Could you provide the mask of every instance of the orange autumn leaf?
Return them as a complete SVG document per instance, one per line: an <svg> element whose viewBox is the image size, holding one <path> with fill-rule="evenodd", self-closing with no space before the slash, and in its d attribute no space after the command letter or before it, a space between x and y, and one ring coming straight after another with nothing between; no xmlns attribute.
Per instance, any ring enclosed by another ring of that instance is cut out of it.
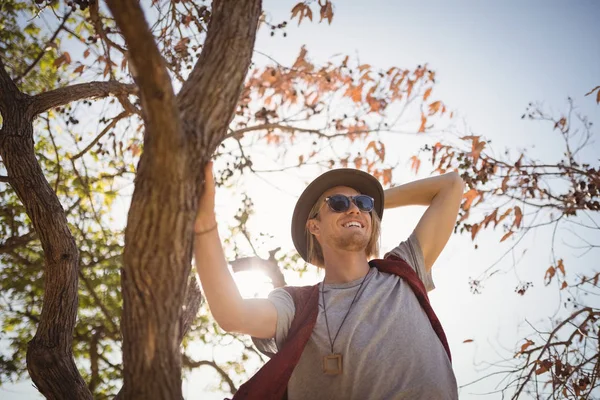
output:
<svg viewBox="0 0 600 400"><path fill-rule="evenodd" d="M414 170L414 173L417 174L421 164L421 160L416 156L412 156L409 160L411 161L411 169Z"/></svg>
<svg viewBox="0 0 600 400"><path fill-rule="evenodd" d="M502 242L507 239L515 232L512 231L510 231L504 235L501 239L500 242Z"/></svg>
<svg viewBox="0 0 600 400"><path fill-rule="evenodd" d="M392 170L390 167L389 169L385 169L383 172L383 185L385 186L391 184L392 176Z"/></svg>
<svg viewBox="0 0 600 400"><path fill-rule="evenodd" d="M428 88L425 92L423 96L423 101L426 101L429 97L431 95L432 89L433 88Z"/></svg>
<svg viewBox="0 0 600 400"><path fill-rule="evenodd" d="M82 74L84 70L84 65L81 65L77 67L74 71L74 73L77 73Z"/></svg>
<svg viewBox="0 0 600 400"><path fill-rule="evenodd" d="M433 115L439 111L442 105L441 101L435 101L429 105L429 115Z"/></svg>
<svg viewBox="0 0 600 400"><path fill-rule="evenodd" d="M418 131L418 133L423 133L425 132L427 119L423 113L421 115L421 125Z"/></svg>
<svg viewBox="0 0 600 400"><path fill-rule="evenodd" d="M473 202L476 198L480 196L479 192L475 189L470 189L468 192L464 193L463 198L466 200L462 207L465 211L469 210Z"/></svg>

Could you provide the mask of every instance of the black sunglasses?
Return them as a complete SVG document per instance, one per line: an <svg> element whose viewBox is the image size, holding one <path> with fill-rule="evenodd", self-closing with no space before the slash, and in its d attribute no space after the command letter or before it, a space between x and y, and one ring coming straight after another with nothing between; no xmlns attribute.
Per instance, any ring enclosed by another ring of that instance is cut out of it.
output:
<svg viewBox="0 0 600 400"><path fill-rule="evenodd" d="M374 199L367 195L348 196L340 194L338 194L331 196L327 197L324 199L327 204L332 211L339 213L347 211L350 207L351 201L355 204L360 211L365 212L371 212L374 207Z"/></svg>

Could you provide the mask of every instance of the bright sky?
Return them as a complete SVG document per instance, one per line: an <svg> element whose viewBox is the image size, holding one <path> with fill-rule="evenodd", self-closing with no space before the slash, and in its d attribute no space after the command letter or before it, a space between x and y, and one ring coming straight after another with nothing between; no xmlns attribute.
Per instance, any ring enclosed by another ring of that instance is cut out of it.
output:
<svg viewBox="0 0 600 400"><path fill-rule="evenodd" d="M306 45L312 62L320 63L338 53L358 56L362 62L386 69L392 66L411 69L425 62L438 73L434 97L441 99L462 117L471 131L493 140L493 149L499 153L507 146L529 150L531 156L554 161L561 151L559 137L540 122L522 121L520 117L529 102L542 101L549 112L565 110L567 96L573 97L581 112L599 125L600 106L584 94L599 83L600 49L598 45L600 2L592 0L573 2L541 1L428 1L364 1L335 1L335 14L332 26L324 24L290 24L284 39L279 32L273 39L265 29L259 34L256 49L273 57L282 64L290 66L302 45ZM432 303L446 331L453 354L453 365L460 386L484 375L486 363L511 357L516 344L528 332L525 320L535 323L544 322L560 304L555 288L544 288L540 281L551 262L549 247L551 231L539 230L527 238L513 257L520 260L517 270L510 270L511 258L503 261L507 273L499 274L480 295L470 294L468 283L469 277L476 277L502 255L511 243L498 244L500 232L485 232L478 237L479 250L474 250L470 238L457 236L452 238L434 267L434 278L437 288L431 294ZM266 175L270 185L259 179L247 180L245 188L254 199L256 211L250 226L257 232L269 233L277 238L275 245L292 248L289 230L291 213L297 196L312 176L283 173ZM387 211L383 222L382 249L388 249L410 234L423 210L417 206L404 209ZM209 392L216 377L210 368L202 368L191 374L184 384L184 395L189 399L222 399L223 395ZM397 159L406 160L425 143L435 143L435 137L386 137L387 151ZM577 258L580 253L561 244L571 238L566 230L559 230L558 250L570 270L584 271L596 265L593 254ZM481 395L495 390L495 382L490 380L462 389L460 399L496 399L500 394ZM267 0L263 6L275 23L288 18L295 2ZM0 397L23 399L41 398L28 382L0 389ZM219 193L217 200L219 214L229 217L236 209L229 200L232 196ZM394 183L399 184L416 178L409 170L407 163L401 163L394 176ZM522 297L513 292L518 280L534 282L535 287ZM588 160L595 160L600 148L596 142L587 152ZM309 274L304 281L317 282L321 277ZM266 63L265 57L255 53L256 63ZM423 164L419 178L429 173ZM466 339L474 339L472 343L461 343ZM522 260L521 252L528 249Z"/></svg>

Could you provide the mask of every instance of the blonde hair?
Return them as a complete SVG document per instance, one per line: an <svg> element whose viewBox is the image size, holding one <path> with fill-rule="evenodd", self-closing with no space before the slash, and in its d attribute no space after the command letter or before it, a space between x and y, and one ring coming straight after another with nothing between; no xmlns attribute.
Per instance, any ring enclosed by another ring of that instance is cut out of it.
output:
<svg viewBox="0 0 600 400"><path fill-rule="evenodd" d="M325 193L320 196L311 209L305 226L305 230L307 246L307 254L308 262L319 267L323 268L325 263L322 248L316 237L312 234L308 228L308 221L312 219L320 220L319 213L321 207L326 197ZM371 217L371 233L369 241L365 249L365 255L369 258L376 258L379 254L379 241L381 226L381 220L374 208L370 213Z"/></svg>

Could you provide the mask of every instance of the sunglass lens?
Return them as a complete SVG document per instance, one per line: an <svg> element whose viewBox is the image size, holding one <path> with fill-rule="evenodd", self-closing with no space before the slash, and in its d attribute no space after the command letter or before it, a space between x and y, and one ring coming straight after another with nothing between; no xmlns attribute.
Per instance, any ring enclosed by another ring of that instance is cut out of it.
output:
<svg viewBox="0 0 600 400"><path fill-rule="evenodd" d="M349 205L349 200L346 196L340 195L335 195L330 197L328 202L332 210L336 212L343 212L347 210L348 210L350 203Z"/></svg>
<svg viewBox="0 0 600 400"><path fill-rule="evenodd" d="M374 207L374 202L372 198L368 196L364 195L360 195L356 197L355 198L355 202L357 206L361 211L370 212Z"/></svg>

